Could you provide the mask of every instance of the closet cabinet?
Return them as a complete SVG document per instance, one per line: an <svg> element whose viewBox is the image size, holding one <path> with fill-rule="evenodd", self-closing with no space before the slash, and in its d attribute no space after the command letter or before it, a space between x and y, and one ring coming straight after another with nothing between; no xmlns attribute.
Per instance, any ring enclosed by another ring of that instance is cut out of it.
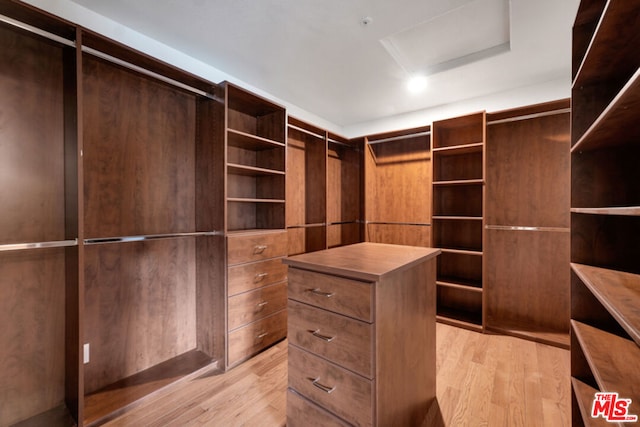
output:
<svg viewBox="0 0 640 427"><path fill-rule="evenodd" d="M67 132L73 125L76 114L75 79L76 63L73 28L44 18L41 24L55 40L31 33L4 22L0 22L0 178L0 323L0 425L11 425L37 416L35 423L73 426L72 414L78 411L78 314L74 304L78 297L79 276L78 259L77 159L75 155L78 141L74 132ZM9 17L22 10L9 4L1 4L0 13Z"/></svg>
<svg viewBox="0 0 640 427"><path fill-rule="evenodd" d="M485 281L484 288L485 297L486 329L569 348L570 277L568 268L570 241L569 229L570 181L570 132L569 101L565 100L487 114L486 173Z"/></svg>
<svg viewBox="0 0 640 427"><path fill-rule="evenodd" d="M228 335L226 367L235 366L261 350L286 336L286 270L281 264L281 259L287 255L287 237L285 227L286 116L284 107L242 89L226 81L219 87L218 96L224 100L224 113L217 117L223 132L226 163L226 209L227 267L227 331Z"/></svg>
<svg viewBox="0 0 640 427"><path fill-rule="evenodd" d="M482 330L484 326L483 259L484 240L485 178L485 151L486 113L481 112L434 122L432 128L433 140L432 151L433 167L432 171L433 197L432 233L431 246L442 249L442 254L438 259L437 295L437 313L439 321L475 330Z"/></svg>
<svg viewBox="0 0 640 427"><path fill-rule="evenodd" d="M574 425L592 425L591 410L595 392L617 392L620 399L631 399L627 415L640 415L640 311L640 266L638 259L640 244L637 237L640 232L640 171L638 167L640 128L640 60L637 53L640 48L640 6L637 2L593 0L581 2L573 28L573 60L571 166L571 335L572 414Z"/></svg>
<svg viewBox="0 0 640 427"><path fill-rule="evenodd" d="M289 243L289 255L300 254L360 242L361 240L362 171L361 151L356 143L290 116L287 128L287 231Z"/></svg>
<svg viewBox="0 0 640 427"><path fill-rule="evenodd" d="M431 138L430 126L364 137L365 151L364 155L365 169L364 186L365 190L365 242L400 244L414 246L430 246L431 232Z"/></svg>

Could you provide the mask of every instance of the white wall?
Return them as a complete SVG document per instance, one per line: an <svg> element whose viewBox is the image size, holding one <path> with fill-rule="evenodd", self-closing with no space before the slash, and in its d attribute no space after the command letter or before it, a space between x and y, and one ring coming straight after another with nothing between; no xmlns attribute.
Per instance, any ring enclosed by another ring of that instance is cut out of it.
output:
<svg viewBox="0 0 640 427"><path fill-rule="evenodd" d="M147 54L213 82L230 81L248 90L270 99L285 106L289 114L318 126L349 138L393 130L422 126L437 120L483 110L490 112L570 97L570 81L556 80L537 85L525 87L428 109L416 111L373 121L344 126L337 125L242 81L212 66L187 55L68 0L22 0L27 3L108 37Z"/></svg>

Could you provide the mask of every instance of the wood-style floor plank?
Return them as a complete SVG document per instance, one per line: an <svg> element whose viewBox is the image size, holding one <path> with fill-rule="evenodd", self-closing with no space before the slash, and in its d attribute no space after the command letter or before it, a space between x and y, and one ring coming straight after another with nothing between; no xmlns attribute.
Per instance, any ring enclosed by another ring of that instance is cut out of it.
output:
<svg viewBox="0 0 640 427"><path fill-rule="evenodd" d="M570 358L568 350L507 336L479 333L442 324L437 324L437 399L422 427L461 427L494 426L501 427L570 426ZM139 426L256 426L261 427L284 426L286 422L287 344L285 340L237 367L223 374L210 374L176 386L168 392L148 400L129 412L105 425L112 427Z"/></svg>

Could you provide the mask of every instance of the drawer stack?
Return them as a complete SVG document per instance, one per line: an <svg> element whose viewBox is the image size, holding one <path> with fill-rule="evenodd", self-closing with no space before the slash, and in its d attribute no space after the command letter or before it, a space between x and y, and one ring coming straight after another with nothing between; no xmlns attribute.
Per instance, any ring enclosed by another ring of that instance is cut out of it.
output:
<svg viewBox="0 0 640 427"><path fill-rule="evenodd" d="M227 249L228 281L227 327L228 337L227 367L232 367L245 360L270 345L284 338L287 333L287 267L281 262L287 251L287 240L285 231L261 231L229 234Z"/></svg>
<svg viewBox="0 0 640 427"><path fill-rule="evenodd" d="M288 405L292 406L289 410L294 411L323 413L325 409L352 424L372 425L373 421L372 402L375 384L372 352L374 340L373 311L373 284L329 275L291 268L289 275L289 389ZM343 422L327 413L328 420L337 425ZM307 398L323 408L305 408L311 404Z"/></svg>
<svg viewBox="0 0 640 427"><path fill-rule="evenodd" d="M283 261L289 266L288 279L288 367L287 426L385 426L389 425L418 426L422 425L435 398L435 264L439 249L370 243L361 243L288 257Z"/></svg>

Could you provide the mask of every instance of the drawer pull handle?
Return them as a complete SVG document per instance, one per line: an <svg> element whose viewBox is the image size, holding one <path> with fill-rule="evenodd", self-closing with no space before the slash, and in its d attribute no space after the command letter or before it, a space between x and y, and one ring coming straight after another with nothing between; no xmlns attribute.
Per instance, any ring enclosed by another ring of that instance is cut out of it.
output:
<svg viewBox="0 0 640 427"><path fill-rule="evenodd" d="M261 340L268 335L268 332L264 332L256 336L256 339Z"/></svg>
<svg viewBox="0 0 640 427"><path fill-rule="evenodd" d="M322 291L318 288L313 288L315 289L308 289L308 293L309 292L316 295L323 296L327 298L330 298L334 296L336 294L333 292L326 292Z"/></svg>
<svg viewBox="0 0 640 427"><path fill-rule="evenodd" d="M259 282L263 280L267 275L268 277L268 273L264 272L262 273L256 274L254 278L254 282Z"/></svg>
<svg viewBox="0 0 640 427"><path fill-rule="evenodd" d="M332 393L336 388L336 386L330 387L324 385L319 382L320 378L319 377L314 379L313 378L309 378L313 385L328 394Z"/></svg>
<svg viewBox="0 0 640 427"><path fill-rule="evenodd" d="M333 341L336 337L337 336L329 336L321 334L319 329L315 329L317 330L309 330L308 332L310 333L315 337L323 340L327 342L329 342Z"/></svg>
<svg viewBox="0 0 640 427"><path fill-rule="evenodd" d="M256 245L254 248L253 254L261 254L266 250L268 246L266 245Z"/></svg>
<svg viewBox="0 0 640 427"><path fill-rule="evenodd" d="M265 307L268 303L268 301L263 301L259 303L256 306L261 309Z"/></svg>

